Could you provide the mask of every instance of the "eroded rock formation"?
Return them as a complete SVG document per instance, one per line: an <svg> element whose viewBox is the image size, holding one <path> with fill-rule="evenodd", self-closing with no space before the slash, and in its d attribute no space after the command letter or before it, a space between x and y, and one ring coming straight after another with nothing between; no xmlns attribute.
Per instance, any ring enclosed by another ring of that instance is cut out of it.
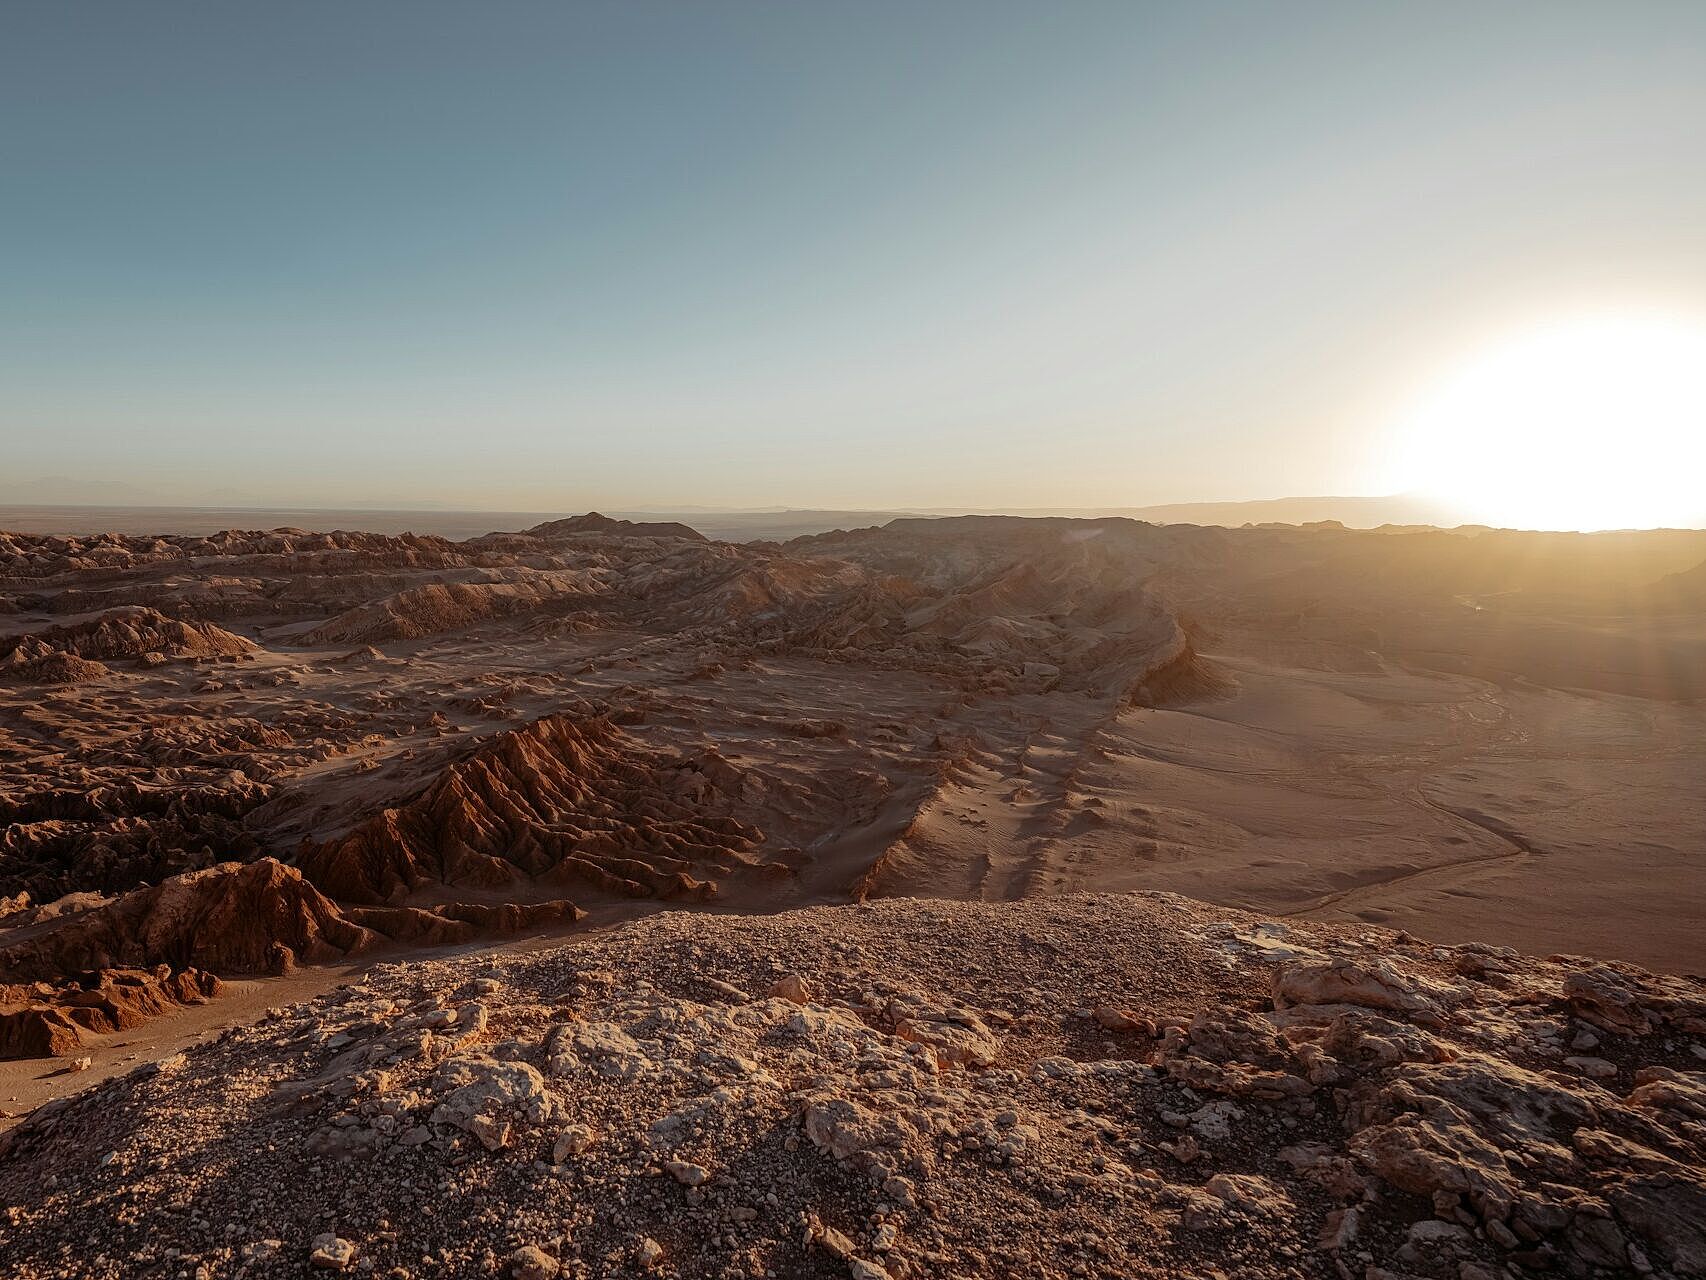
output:
<svg viewBox="0 0 1706 1280"><path fill-rule="evenodd" d="M173 877L159 885L132 891L105 905L68 918L46 933L0 948L0 979L46 981L66 972L169 965L175 968L196 967L229 974L278 973L296 964L332 961L373 946L379 935L343 917L336 904L304 880L297 870L265 857L250 864L229 863Z"/></svg>
<svg viewBox="0 0 1706 1280"><path fill-rule="evenodd" d="M746 856L764 839L761 832L734 816L741 804L740 773L713 753L678 758L636 747L606 718L552 716L498 736L446 770L418 797L384 811L341 838L305 851L299 861L307 878L337 898L358 903L393 902L428 884L498 889L527 880L570 884L631 897L711 896L716 884L703 876L749 865Z"/></svg>
<svg viewBox="0 0 1706 1280"><path fill-rule="evenodd" d="M151 969L104 969L52 982L0 985L0 1058L66 1057L84 1049L90 1036L137 1028L149 1019L187 1005L204 1003L222 993L222 983L214 975L195 968L175 970L163 963Z"/></svg>
<svg viewBox="0 0 1706 1280"><path fill-rule="evenodd" d="M0 676L66 684L107 674L105 663L129 659L151 665L173 658L238 658L251 654L254 644L209 622L184 621L144 606L111 610L94 619L0 639Z"/></svg>
<svg viewBox="0 0 1706 1280"><path fill-rule="evenodd" d="M451 902L415 907L341 906L309 883L298 869L264 858L252 863L228 863L186 874L62 917L21 940L0 945L0 981L50 981L58 974L167 965L175 969L196 968L223 974L279 974L302 964L330 962L371 950L386 940L432 946L469 941L480 934L510 932L577 919L581 912L568 900L490 904Z"/></svg>

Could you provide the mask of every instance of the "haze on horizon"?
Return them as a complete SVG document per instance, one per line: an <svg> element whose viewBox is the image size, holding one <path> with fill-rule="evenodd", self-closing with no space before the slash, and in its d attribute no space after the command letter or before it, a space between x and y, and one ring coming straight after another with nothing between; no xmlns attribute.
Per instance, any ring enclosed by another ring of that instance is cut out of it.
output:
<svg viewBox="0 0 1706 1280"><path fill-rule="evenodd" d="M16 5L0 53L0 289L0 501L24 501L39 476L175 502L546 510L651 506L1074 507L1431 490L1472 518L1550 527L1706 523L1706 203L1706 14L1699 4L1308 5L551 5Z"/></svg>

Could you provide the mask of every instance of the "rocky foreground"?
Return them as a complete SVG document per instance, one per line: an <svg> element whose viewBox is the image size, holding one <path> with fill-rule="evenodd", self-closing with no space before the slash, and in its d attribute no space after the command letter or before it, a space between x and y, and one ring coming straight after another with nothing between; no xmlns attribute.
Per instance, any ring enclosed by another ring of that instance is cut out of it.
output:
<svg viewBox="0 0 1706 1280"><path fill-rule="evenodd" d="M0 1274L19 1277L461 1276L1061 1276L1438 1277L1706 1275L1706 984L1566 956L1539 960L1484 946L1438 947L1383 930L1277 925L1162 893L990 905L903 899L758 917L663 913L547 950L412 961L39 1111L0 1140Z"/></svg>

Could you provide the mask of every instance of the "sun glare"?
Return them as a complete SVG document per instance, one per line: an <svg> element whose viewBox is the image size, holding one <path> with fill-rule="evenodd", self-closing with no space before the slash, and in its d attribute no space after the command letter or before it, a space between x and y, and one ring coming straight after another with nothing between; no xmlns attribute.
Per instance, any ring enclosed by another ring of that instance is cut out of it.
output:
<svg viewBox="0 0 1706 1280"><path fill-rule="evenodd" d="M1402 487L1431 496L1471 521L1518 528L1585 529L1698 526L1706 521L1706 321L1646 313L1580 316L1544 324L1483 349L1436 384L1406 418L1401 431Z"/></svg>

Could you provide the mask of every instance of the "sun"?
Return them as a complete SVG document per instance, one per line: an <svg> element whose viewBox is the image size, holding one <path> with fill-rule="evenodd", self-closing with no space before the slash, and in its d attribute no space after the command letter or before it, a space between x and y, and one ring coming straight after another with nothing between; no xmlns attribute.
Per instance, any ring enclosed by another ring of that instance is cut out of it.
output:
<svg viewBox="0 0 1706 1280"><path fill-rule="evenodd" d="M1538 324L1486 345L1438 379L1403 418L1400 430L1400 487L1431 497L1471 522L1535 529L1698 527L1706 523L1706 320L1650 311L1578 315Z"/></svg>

